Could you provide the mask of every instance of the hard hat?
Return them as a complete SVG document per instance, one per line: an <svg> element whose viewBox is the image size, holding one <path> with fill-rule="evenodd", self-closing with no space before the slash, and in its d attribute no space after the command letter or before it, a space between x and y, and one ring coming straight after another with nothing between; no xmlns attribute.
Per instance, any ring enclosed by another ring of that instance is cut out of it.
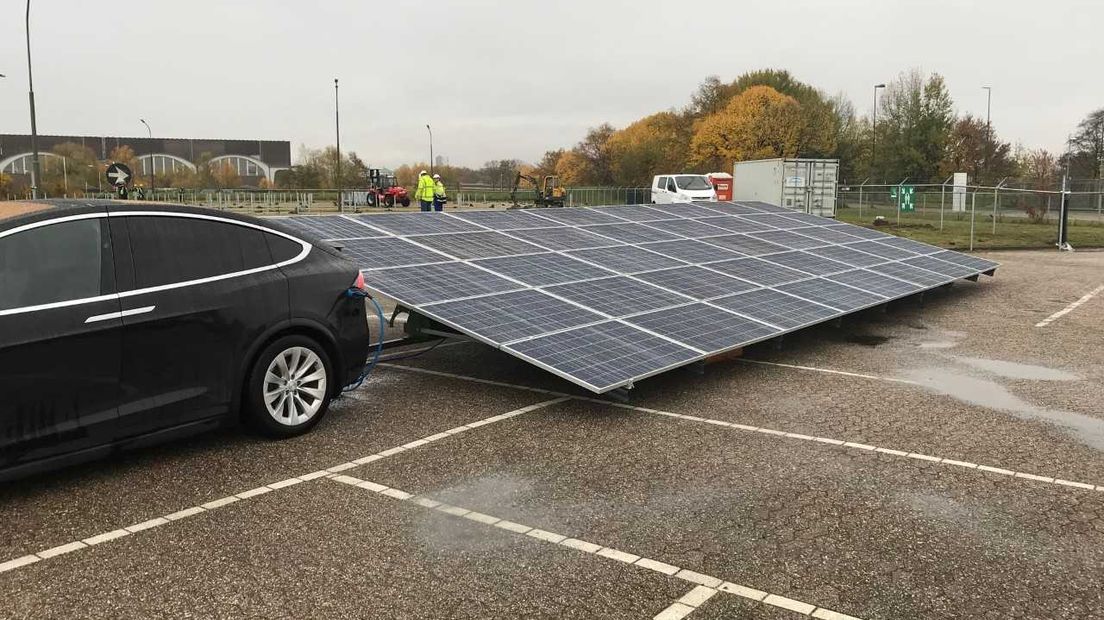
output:
<svg viewBox="0 0 1104 620"><path fill-rule="evenodd" d="M439 179L441 178L439 174L434 174L433 177L435 179Z"/></svg>
<svg viewBox="0 0 1104 620"><path fill-rule="evenodd" d="M419 175L423 175L427 174L427 171L423 169L423 170L420 171Z"/></svg>

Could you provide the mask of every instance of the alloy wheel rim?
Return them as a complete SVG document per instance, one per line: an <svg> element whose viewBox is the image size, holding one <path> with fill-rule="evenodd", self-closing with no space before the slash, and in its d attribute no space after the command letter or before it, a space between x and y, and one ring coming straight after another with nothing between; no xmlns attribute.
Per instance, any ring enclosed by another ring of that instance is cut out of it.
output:
<svg viewBox="0 0 1104 620"><path fill-rule="evenodd" d="M268 367L263 384L263 399L269 415L277 422L286 426L295 426L305 423L315 416L321 408L325 398L327 386L327 380L325 367L320 357L308 348L296 346L286 349L277 355Z"/></svg>

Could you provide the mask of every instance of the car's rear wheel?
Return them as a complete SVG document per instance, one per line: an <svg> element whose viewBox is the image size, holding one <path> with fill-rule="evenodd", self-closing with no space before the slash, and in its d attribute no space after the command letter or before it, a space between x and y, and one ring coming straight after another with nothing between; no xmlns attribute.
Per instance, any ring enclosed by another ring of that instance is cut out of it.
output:
<svg viewBox="0 0 1104 620"><path fill-rule="evenodd" d="M318 422L328 409L333 383L332 367L324 348L307 336L292 335L280 338L266 347L254 364L248 383L245 401L249 420L257 430L274 437L291 437L307 432Z"/></svg>

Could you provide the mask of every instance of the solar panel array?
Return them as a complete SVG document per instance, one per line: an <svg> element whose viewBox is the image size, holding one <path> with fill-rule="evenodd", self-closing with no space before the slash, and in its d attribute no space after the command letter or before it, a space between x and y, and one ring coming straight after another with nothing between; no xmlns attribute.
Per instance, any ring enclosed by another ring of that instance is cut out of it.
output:
<svg viewBox="0 0 1104 620"><path fill-rule="evenodd" d="M289 217L281 220L291 227L340 244L360 266L371 289L441 323L598 393L625 386L660 372L981 273L992 274L998 263L864 228L756 202L713 202L675 205L629 205L581 208Z"/></svg>

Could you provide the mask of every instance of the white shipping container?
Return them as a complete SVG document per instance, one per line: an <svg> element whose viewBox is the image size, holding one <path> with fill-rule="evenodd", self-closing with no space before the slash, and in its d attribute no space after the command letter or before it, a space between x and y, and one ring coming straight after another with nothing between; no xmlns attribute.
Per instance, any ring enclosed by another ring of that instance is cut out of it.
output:
<svg viewBox="0 0 1104 620"><path fill-rule="evenodd" d="M839 159L808 159L804 158L790 159L778 158L773 159L735 162L733 173L733 200L756 200L798 211L825 217L835 217Z"/></svg>

